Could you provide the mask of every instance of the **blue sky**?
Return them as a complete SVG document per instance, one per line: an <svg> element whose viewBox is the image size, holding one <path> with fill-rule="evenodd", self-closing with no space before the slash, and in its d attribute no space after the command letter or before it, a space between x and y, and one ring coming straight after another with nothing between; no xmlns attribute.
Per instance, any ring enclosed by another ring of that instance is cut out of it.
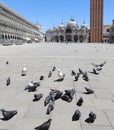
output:
<svg viewBox="0 0 114 130"><path fill-rule="evenodd" d="M89 26L90 22L90 0L1 0L0 2L1 2L10 8L15 11L20 15L27 19L29 22L36 23L37 20L41 25L42 27L42 31L44 31L55 26L59 26L62 21L66 25L70 18L74 18L78 24L79 25L81 25L85 19L87 25ZM112 23L112 19L114 19L114 0L104 0L104 24L110 24Z"/></svg>

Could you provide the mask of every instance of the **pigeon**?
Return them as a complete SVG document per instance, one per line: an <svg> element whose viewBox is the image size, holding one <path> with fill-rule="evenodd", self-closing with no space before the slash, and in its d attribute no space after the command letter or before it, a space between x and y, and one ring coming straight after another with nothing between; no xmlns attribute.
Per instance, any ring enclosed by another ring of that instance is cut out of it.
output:
<svg viewBox="0 0 114 130"><path fill-rule="evenodd" d="M60 82L64 80L64 76L63 78L60 78L53 81L54 82Z"/></svg>
<svg viewBox="0 0 114 130"><path fill-rule="evenodd" d="M91 63L93 66L97 68L98 67L103 67L106 63L106 61L102 62L104 63L99 64Z"/></svg>
<svg viewBox="0 0 114 130"><path fill-rule="evenodd" d="M54 66L53 65L52 71L55 71L56 67Z"/></svg>
<svg viewBox="0 0 114 130"><path fill-rule="evenodd" d="M89 81L89 78L86 71L85 73L83 73L82 79L86 81Z"/></svg>
<svg viewBox="0 0 114 130"><path fill-rule="evenodd" d="M69 103L72 101L72 97L70 97L66 94L65 94L61 96L61 99Z"/></svg>
<svg viewBox="0 0 114 130"><path fill-rule="evenodd" d="M84 73L79 67L79 73L82 74Z"/></svg>
<svg viewBox="0 0 114 130"><path fill-rule="evenodd" d="M58 71L58 77L60 78L64 78L65 76L64 72L63 74L62 72L59 68Z"/></svg>
<svg viewBox="0 0 114 130"><path fill-rule="evenodd" d="M73 89L69 90L65 90L66 95L67 95L72 98L73 98L74 94L75 94L75 90Z"/></svg>
<svg viewBox="0 0 114 130"><path fill-rule="evenodd" d="M10 64L8 63L10 62L6 61L6 65Z"/></svg>
<svg viewBox="0 0 114 130"><path fill-rule="evenodd" d="M34 97L33 102L38 101L43 97L43 94L41 93L39 94L34 94Z"/></svg>
<svg viewBox="0 0 114 130"><path fill-rule="evenodd" d="M51 123L52 119L51 118L49 119L45 122L38 126L33 129L37 130L49 130Z"/></svg>
<svg viewBox="0 0 114 130"><path fill-rule="evenodd" d="M39 85L40 87L40 82L35 82L31 81L26 87L25 85L25 90L28 90L28 92L32 92L36 91L36 89Z"/></svg>
<svg viewBox="0 0 114 130"><path fill-rule="evenodd" d="M97 74L99 74L93 67L93 74L99 75Z"/></svg>
<svg viewBox="0 0 114 130"><path fill-rule="evenodd" d="M44 76L40 76L40 79L38 80L43 80L44 78Z"/></svg>
<svg viewBox="0 0 114 130"><path fill-rule="evenodd" d="M77 75L76 74L76 73L73 69L71 72L72 77L73 76Z"/></svg>
<svg viewBox="0 0 114 130"><path fill-rule="evenodd" d="M52 88L50 93L49 93L51 97L51 99L53 102L58 99L61 98L61 97L63 93L63 92L59 90L54 90Z"/></svg>
<svg viewBox="0 0 114 130"><path fill-rule="evenodd" d="M51 96L49 95L45 98L44 102L44 106L48 106L47 105L50 101L51 100Z"/></svg>
<svg viewBox="0 0 114 130"><path fill-rule="evenodd" d="M66 95L67 95L71 98L73 98L74 94L75 94L75 90L73 89L69 90L64 90Z"/></svg>
<svg viewBox="0 0 114 130"><path fill-rule="evenodd" d="M10 85L11 81L11 78L9 76L6 81L6 84L7 86Z"/></svg>
<svg viewBox="0 0 114 130"><path fill-rule="evenodd" d="M23 67L21 76L26 76L27 75L27 71L26 64L24 64Z"/></svg>
<svg viewBox="0 0 114 130"><path fill-rule="evenodd" d="M77 106L82 106L83 100L83 99L84 98L80 97L77 103Z"/></svg>
<svg viewBox="0 0 114 130"><path fill-rule="evenodd" d="M96 114L91 111L90 110L89 116L85 121L88 123L93 123L94 122L96 118Z"/></svg>
<svg viewBox="0 0 114 130"><path fill-rule="evenodd" d="M103 68L99 67L95 69L98 71L101 71L102 69Z"/></svg>
<svg viewBox="0 0 114 130"><path fill-rule="evenodd" d="M93 123L96 118L96 114L91 111L89 114L89 118L93 120L92 121Z"/></svg>
<svg viewBox="0 0 114 130"><path fill-rule="evenodd" d="M3 109L0 110L2 112L3 118L0 119L4 120L8 120L12 118L13 116L17 114L17 110L9 111L7 111Z"/></svg>
<svg viewBox="0 0 114 130"><path fill-rule="evenodd" d="M93 94L94 92L95 91L89 88L85 87L85 88L87 92L84 93L87 94Z"/></svg>
<svg viewBox="0 0 114 130"><path fill-rule="evenodd" d="M104 63L99 64L100 67L103 67L106 63L106 61L102 62Z"/></svg>
<svg viewBox="0 0 114 130"><path fill-rule="evenodd" d="M75 80L73 81L78 81L79 77L77 74L75 77Z"/></svg>
<svg viewBox="0 0 114 130"><path fill-rule="evenodd" d="M78 110L76 110L73 115L72 117L72 121L76 121L80 119L79 118L81 117L81 112Z"/></svg>
<svg viewBox="0 0 114 130"><path fill-rule="evenodd" d="M54 103L50 100L47 110L46 114L50 114L51 111L54 110Z"/></svg>
<svg viewBox="0 0 114 130"><path fill-rule="evenodd" d="M36 87L40 86L40 82L33 82L33 85Z"/></svg>
<svg viewBox="0 0 114 130"><path fill-rule="evenodd" d="M50 78L52 76L52 72L50 71L49 70L48 78Z"/></svg>

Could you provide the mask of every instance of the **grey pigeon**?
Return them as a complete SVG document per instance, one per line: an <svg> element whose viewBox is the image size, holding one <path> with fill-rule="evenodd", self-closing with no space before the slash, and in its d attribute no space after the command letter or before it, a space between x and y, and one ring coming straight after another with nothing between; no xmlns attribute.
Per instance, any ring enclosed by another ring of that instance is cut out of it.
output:
<svg viewBox="0 0 114 130"><path fill-rule="evenodd" d="M36 89L39 85L40 87L40 82L35 82L31 81L26 87L25 85L25 90L28 90L28 92L32 92L36 91Z"/></svg>
<svg viewBox="0 0 114 130"><path fill-rule="evenodd" d="M96 118L96 114L91 111L89 114L89 118L93 120L92 121L93 123Z"/></svg>
<svg viewBox="0 0 114 130"><path fill-rule="evenodd" d="M82 74L84 73L79 67L79 73Z"/></svg>
<svg viewBox="0 0 114 130"><path fill-rule="evenodd" d="M9 111L7 111L3 109L0 110L2 112L3 118L0 119L4 120L8 120L12 118L13 116L17 114L17 110Z"/></svg>
<svg viewBox="0 0 114 130"><path fill-rule="evenodd" d="M73 69L71 72L72 77L73 76L77 75L76 74L76 73Z"/></svg>
<svg viewBox="0 0 114 130"><path fill-rule="evenodd" d="M106 63L106 61L102 62L104 63L99 64L100 67L103 67Z"/></svg>
<svg viewBox="0 0 114 130"><path fill-rule="evenodd" d="M76 110L73 115L72 117L72 121L76 121L80 119L79 118L81 117L81 112L78 110Z"/></svg>
<svg viewBox="0 0 114 130"><path fill-rule="evenodd" d="M50 100L47 110L46 114L50 114L50 113L54 108L54 103Z"/></svg>
<svg viewBox="0 0 114 130"><path fill-rule="evenodd" d="M62 95L61 98L63 100L68 102L69 104L73 99L73 97L75 93L75 90L73 89L69 90L64 90L65 92L66 93Z"/></svg>
<svg viewBox="0 0 114 130"><path fill-rule="evenodd" d="M6 65L10 64L8 63L10 62L6 61Z"/></svg>
<svg viewBox="0 0 114 130"><path fill-rule="evenodd" d="M50 78L52 76L52 72L50 71L49 70L48 78Z"/></svg>
<svg viewBox="0 0 114 130"><path fill-rule="evenodd" d="M55 71L56 67L54 66L53 65L52 71Z"/></svg>
<svg viewBox="0 0 114 130"><path fill-rule="evenodd" d="M10 77L8 77L6 81L6 84L7 86L10 85L11 81Z"/></svg>
<svg viewBox="0 0 114 130"><path fill-rule="evenodd" d="M63 93L62 91L54 89L51 89L51 92L49 93L51 97L51 100L54 101L60 98L61 98L61 97Z"/></svg>
<svg viewBox="0 0 114 130"><path fill-rule="evenodd" d="M85 122L90 123L94 123L94 122L96 118L96 114L94 112L90 111L89 116L85 121Z"/></svg>
<svg viewBox="0 0 114 130"><path fill-rule="evenodd" d="M99 67L95 69L98 71L101 71L102 69L103 68Z"/></svg>
<svg viewBox="0 0 114 130"><path fill-rule="evenodd" d="M84 98L80 97L77 103L77 106L82 106L83 100L83 99Z"/></svg>
<svg viewBox="0 0 114 130"><path fill-rule="evenodd" d="M99 74L93 67L93 74L99 75L97 74Z"/></svg>
<svg viewBox="0 0 114 130"><path fill-rule="evenodd" d="M43 97L43 94L41 93L39 94L34 94L34 97L33 102L38 101Z"/></svg>
<svg viewBox="0 0 114 130"><path fill-rule="evenodd" d="M103 67L106 63L106 61L102 62L104 63L99 64L91 63L93 66L97 68L98 67Z"/></svg>
<svg viewBox="0 0 114 130"><path fill-rule="evenodd" d="M63 78L60 78L53 81L54 82L60 82L64 80L64 76Z"/></svg>
<svg viewBox="0 0 114 130"><path fill-rule="evenodd" d="M71 98L73 98L74 94L75 94L75 90L73 89L69 90L64 90L66 94L67 95Z"/></svg>
<svg viewBox="0 0 114 130"><path fill-rule="evenodd" d="M52 119L48 119L47 121L36 127L33 129L40 130L49 130L51 123Z"/></svg>
<svg viewBox="0 0 114 130"><path fill-rule="evenodd" d="M40 79L38 80L43 80L44 78L44 76L40 76Z"/></svg>
<svg viewBox="0 0 114 130"><path fill-rule="evenodd" d="M89 78L86 71L85 73L83 73L82 79L86 81L89 81Z"/></svg>
<svg viewBox="0 0 114 130"><path fill-rule="evenodd" d="M94 92L95 91L89 88L85 87L86 91L85 94L93 94Z"/></svg>
<svg viewBox="0 0 114 130"><path fill-rule="evenodd" d="M78 81L79 77L77 74L75 77L75 80L73 81Z"/></svg>
<svg viewBox="0 0 114 130"><path fill-rule="evenodd" d="M45 98L44 102L44 106L48 106L47 105L50 101L51 100L51 96L49 95Z"/></svg>
<svg viewBox="0 0 114 130"><path fill-rule="evenodd" d="M61 96L61 99L69 103L71 102L73 98L68 96L69 95L65 94Z"/></svg>

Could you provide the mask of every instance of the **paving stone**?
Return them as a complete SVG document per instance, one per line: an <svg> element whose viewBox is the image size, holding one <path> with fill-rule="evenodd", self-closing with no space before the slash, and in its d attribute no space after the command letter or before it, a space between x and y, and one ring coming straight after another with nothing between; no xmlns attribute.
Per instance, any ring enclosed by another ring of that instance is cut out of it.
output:
<svg viewBox="0 0 114 130"><path fill-rule="evenodd" d="M112 127L104 126L96 126L86 125L82 125L82 130L113 130L113 128Z"/></svg>
<svg viewBox="0 0 114 130"><path fill-rule="evenodd" d="M93 101L95 105L96 108L99 109L106 109L113 110L114 108L114 103L109 99L110 100L106 99L93 99Z"/></svg>
<svg viewBox="0 0 114 130"><path fill-rule="evenodd" d="M41 124L50 118L52 118L52 122L50 130L77 130L114 130L114 93L113 95L114 85L113 81L114 79L114 68L113 70L114 62L113 54L114 47L107 44L108 45L103 44L99 46L99 44L68 44L66 47L66 44L54 44L56 43L45 44L26 44L19 46L0 47L0 76L1 74L0 83L0 109L3 108L7 110L17 110L18 114L8 121L4 121L0 120L0 130L32 130L37 126ZM60 99L55 102L54 109L49 116L46 113L47 107L48 106L44 107L44 101L45 97L50 93L50 89L58 89L64 92L65 89L71 89L73 88L77 91L72 102L68 103ZM99 75L95 75L88 73L89 78L89 82L84 81L81 75L78 82L73 82L74 78L71 74L72 69L78 72L79 67L84 71L92 71L93 67L90 63L95 63L99 64L104 62L106 60L106 64L103 68ZM24 90L25 86L31 81L38 81L42 84L37 88L36 92L32 92L30 93ZM97 114L97 118L94 123L90 124L86 123L84 119L87 119L88 115L91 110ZM57 73L59 67L65 74L65 79L61 82L52 82L58 78ZM72 116L75 110L79 109L81 113L81 119L75 122L72 122ZM35 93L43 93L44 97L40 101L36 102L32 102ZM84 87L88 87L94 90L96 92L90 95L84 94L85 91ZM21 72L23 67L23 64L27 64L27 76L21 76ZM76 104L79 97L83 97L84 102L80 108ZM54 65L56 69L51 78L48 78L48 74ZM11 85L6 87L6 80L8 76L11 76ZM39 78L42 74L45 80L39 81ZM105 50L107 46L109 47L108 52ZM10 61L8 65L5 64L6 61ZM0 113L0 119L2 116L1 111ZM95 52L97 48L100 51Z"/></svg>

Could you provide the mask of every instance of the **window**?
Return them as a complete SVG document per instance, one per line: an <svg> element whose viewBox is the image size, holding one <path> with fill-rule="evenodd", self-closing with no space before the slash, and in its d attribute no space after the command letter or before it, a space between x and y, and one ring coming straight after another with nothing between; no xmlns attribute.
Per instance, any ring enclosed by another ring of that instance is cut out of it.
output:
<svg viewBox="0 0 114 130"><path fill-rule="evenodd" d="M109 29L107 29L107 32L109 32Z"/></svg>

